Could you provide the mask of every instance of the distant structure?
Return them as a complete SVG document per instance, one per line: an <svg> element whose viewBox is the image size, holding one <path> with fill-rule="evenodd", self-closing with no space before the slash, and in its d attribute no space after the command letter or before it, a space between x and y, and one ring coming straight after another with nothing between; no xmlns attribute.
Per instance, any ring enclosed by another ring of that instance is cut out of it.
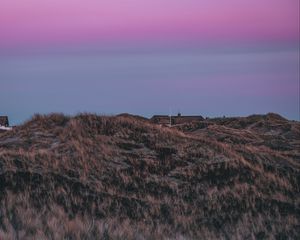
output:
<svg viewBox="0 0 300 240"><path fill-rule="evenodd" d="M196 121L201 121L205 119L203 117L199 115L193 116L184 116L180 114L182 113L178 113L178 114L174 116L162 115L154 115L151 119L150 118L151 122L158 124L170 126L173 125L181 124Z"/></svg>
<svg viewBox="0 0 300 240"><path fill-rule="evenodd" d="M0 116L0 131L8 131L12 130L12 126L11 128L9 125L8 117L6 116Z"/></svg>
<svg viewBox="0 0 300 240"><path fill-rule="evenodd" d="M9 123L8 118L7 116L0 116L0 126L7 127L9 127Z"/></svg>

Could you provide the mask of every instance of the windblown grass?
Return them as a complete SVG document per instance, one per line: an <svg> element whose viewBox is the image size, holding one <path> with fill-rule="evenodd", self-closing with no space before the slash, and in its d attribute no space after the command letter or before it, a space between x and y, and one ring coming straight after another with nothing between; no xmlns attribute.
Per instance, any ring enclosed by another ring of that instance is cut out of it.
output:
<svg viewBox="0 0 300 240"><path fill-rule="evenodd" d="M273 239L296 238L300 235L299 226L299 149L298 122L290 122L277 116L252 116L248 119L214 119L173 128L161 127L136 116L122 115L116 117L85 114L70 117L59 114L36 115L29 121L10 132L0 133L0 239L179 239L222 239L269 238ZM271 132L273 140L280 140L289 147L276 148L269 141Z"/></svg>

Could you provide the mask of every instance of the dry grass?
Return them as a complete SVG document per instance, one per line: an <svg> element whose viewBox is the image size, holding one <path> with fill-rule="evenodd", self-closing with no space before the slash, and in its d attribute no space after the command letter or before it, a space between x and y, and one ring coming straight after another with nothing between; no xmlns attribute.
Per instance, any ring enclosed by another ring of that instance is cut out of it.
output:
<svg viewBox="0 0 300 240"><path fill-rule="evenodd" d="M31 120L9 132L0 133L0 239L200 239L247 239L275 239L296 238L299 234L299 155L299 123L286 120L272 115L233 119L215 119L181 125L178 129L161 127L139 117L127 115L114 117L83 114L73 117L69 117L59 114L46 115L37 115ZM288 147L283 146L279 148L269 141L271 133L273 140L285 142Z"/></svg>

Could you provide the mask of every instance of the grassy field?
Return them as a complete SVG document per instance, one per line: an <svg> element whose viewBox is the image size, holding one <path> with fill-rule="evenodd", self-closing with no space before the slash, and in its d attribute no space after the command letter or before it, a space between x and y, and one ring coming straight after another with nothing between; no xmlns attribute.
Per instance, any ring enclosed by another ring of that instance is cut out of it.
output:
<svg viewBox="0 0 300 240"><path fill-rule="evenodd" d="M183 124L170 128L153 124L149 120L131 115L111 116L99 116L91 114L83 114L72 117L56 114L49 115L36 115L29 121L11 131L0 133L0 239L254 239L295 239L300 237L299 217L300 213L300 196L299 192L300 176L300 122L289 121L275 114L255 115L244 118L218 118Z"/></svg>

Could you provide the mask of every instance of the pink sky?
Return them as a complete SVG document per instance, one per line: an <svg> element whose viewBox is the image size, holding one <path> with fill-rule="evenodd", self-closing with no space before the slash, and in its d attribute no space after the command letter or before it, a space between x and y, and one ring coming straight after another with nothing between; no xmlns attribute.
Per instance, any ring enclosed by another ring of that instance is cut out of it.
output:
<svg viewBox="0 0 300 240"><path fill-rule="evenodd" d="M239 42L258 42L263 41L286 42L299 40L298 10L299 0L200 0L97 0L2 0L0 4L0 47L28 46L38 44L45 45L71 43L81 43L85 44L110 41L116 42L129 41L137 42L150 41L180 41L185 40L190 41Z"/></svg>

